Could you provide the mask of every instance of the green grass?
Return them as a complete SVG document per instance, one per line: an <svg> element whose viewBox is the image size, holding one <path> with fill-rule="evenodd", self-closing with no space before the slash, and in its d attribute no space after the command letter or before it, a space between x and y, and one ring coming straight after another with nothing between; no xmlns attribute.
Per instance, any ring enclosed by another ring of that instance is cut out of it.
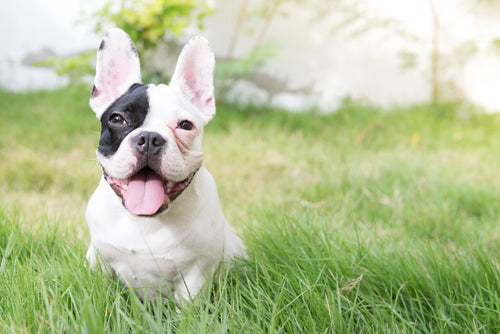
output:
<svg viewBox="0 0 500 334"><path fill-rule="evenodd" d="M387 111L347 101L336 114L307 113L296 114L275 110L251 108L242 110L229 105L218 105L218 114L205 130L205 163L217 181L224 212L247 246L250 260L239 264L233 272L222 272L195 305L185 305L180 317L173 304L140 301L126 287L86 268L85 253L89 238L84 219L85 206L100 177L94 154L100 126L87 105L88 89L76 86L56 91L21 94L0 93L0 249L0 332L179 333L500 333L500 182L497 176L500 164L500 115L485 115L466 105L418 106Z"/></svg>

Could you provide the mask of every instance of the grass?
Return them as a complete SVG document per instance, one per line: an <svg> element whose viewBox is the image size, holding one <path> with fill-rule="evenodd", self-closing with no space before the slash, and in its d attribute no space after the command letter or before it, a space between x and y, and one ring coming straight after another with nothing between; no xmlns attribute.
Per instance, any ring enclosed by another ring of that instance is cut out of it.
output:
<svg viewBox="0 0 500 334"><path fill-rule="evenodd" d="M485 115L466 105L416 106L385 111L347 101L338 112L326 115L317 113L293 114L277 110L218 106L218 114L205 130L205 163L217 181L225 215L242 237L249 251L249 260L237 266L235 272L223 272L195 305L186 305L179 317L174 305L140 301L122 285L86 268L85 253L89 238L84 219L85 205L100 178L94 155L100 125L87 106L88 89L76 86L52 92L17 94L0 93L0 191L0 332L13 332L216 333L500 333L500 182L497 176L500 159L499 115Z"/></svg>

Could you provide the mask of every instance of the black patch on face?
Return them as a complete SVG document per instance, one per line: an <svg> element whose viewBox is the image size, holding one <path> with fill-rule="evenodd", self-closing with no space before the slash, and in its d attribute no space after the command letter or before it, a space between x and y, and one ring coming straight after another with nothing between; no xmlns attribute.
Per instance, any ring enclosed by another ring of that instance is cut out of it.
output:
<svg viewBox="0 0 500 334"><path fill-rule="evenodd" d="M99 143L98 150L103 156L107 157L113 155L118 149L124 139L128 134L142 125L149 110L149 100L147 92L148 86L140 84L133 84L126 92L109 106L101 117L101 135ZM123 120L123 124L115 122L117 118Z"/></svg>
<svg viewBox="0 0 500 334"><path fill-rule="evenodd" d="M104 49L105 45L105 40L103 39L100 44L99 47L98 51L99 50L100 51Z"/></svg>

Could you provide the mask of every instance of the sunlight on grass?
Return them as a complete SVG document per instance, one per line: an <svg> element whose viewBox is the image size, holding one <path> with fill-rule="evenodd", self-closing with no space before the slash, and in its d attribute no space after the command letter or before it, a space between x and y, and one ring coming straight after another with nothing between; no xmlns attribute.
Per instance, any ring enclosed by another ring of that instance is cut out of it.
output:
<svg viewBox="0 0 500 334"><path fill-rule="evenodd" d="M455 105L432 108L421 106L386 111L347 102L338 112L327 115L311 113L295 114L269 109L240 109L220 104L217 115L204 131L205 164L215 177L226 217L237 229L248 248L249 260L236 266L235 272L223 272L196 305L186 305L180 317L173 306L155 301L143 303L121 285L87 269L84 256L89 237L84 217L86 204L101 175L94 156L99 133L99 123L87 105L87 92L78 86L57 91L22 94L0 93L2 114L0 148L0 257L0 309L2 330L36 332L249 332L282 332L286 333L345 332L367 333L380 332L500 332L499 258L500 184L497 173L500 162L500 116L482 113Z"/></svg>

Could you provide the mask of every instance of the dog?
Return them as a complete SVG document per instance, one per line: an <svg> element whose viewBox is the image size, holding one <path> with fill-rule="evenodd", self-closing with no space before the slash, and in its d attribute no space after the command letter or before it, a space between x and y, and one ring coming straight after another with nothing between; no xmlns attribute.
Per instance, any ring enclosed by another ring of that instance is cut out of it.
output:
<svg viewBox="0 0 500 334"><path fill-rule="evenodd" d="M140 62L134 43L122 29L114 28L108 32L100 44L97 54L96 71L90 105L102 125L96 159L104 171L102 177L88 204L86 215L91 241L86 256L93 269L100 267L136 291L141 298L173 298L180 302L193 299L209 278L213 277L222 262L230 262L237 257L245 257L245 247L223 215L215 181L203 164L202 139L204 127L216 113L213 82L215 58L205 37L195 37L186 44L179 57L170 84L141 84Z"/></svg>

